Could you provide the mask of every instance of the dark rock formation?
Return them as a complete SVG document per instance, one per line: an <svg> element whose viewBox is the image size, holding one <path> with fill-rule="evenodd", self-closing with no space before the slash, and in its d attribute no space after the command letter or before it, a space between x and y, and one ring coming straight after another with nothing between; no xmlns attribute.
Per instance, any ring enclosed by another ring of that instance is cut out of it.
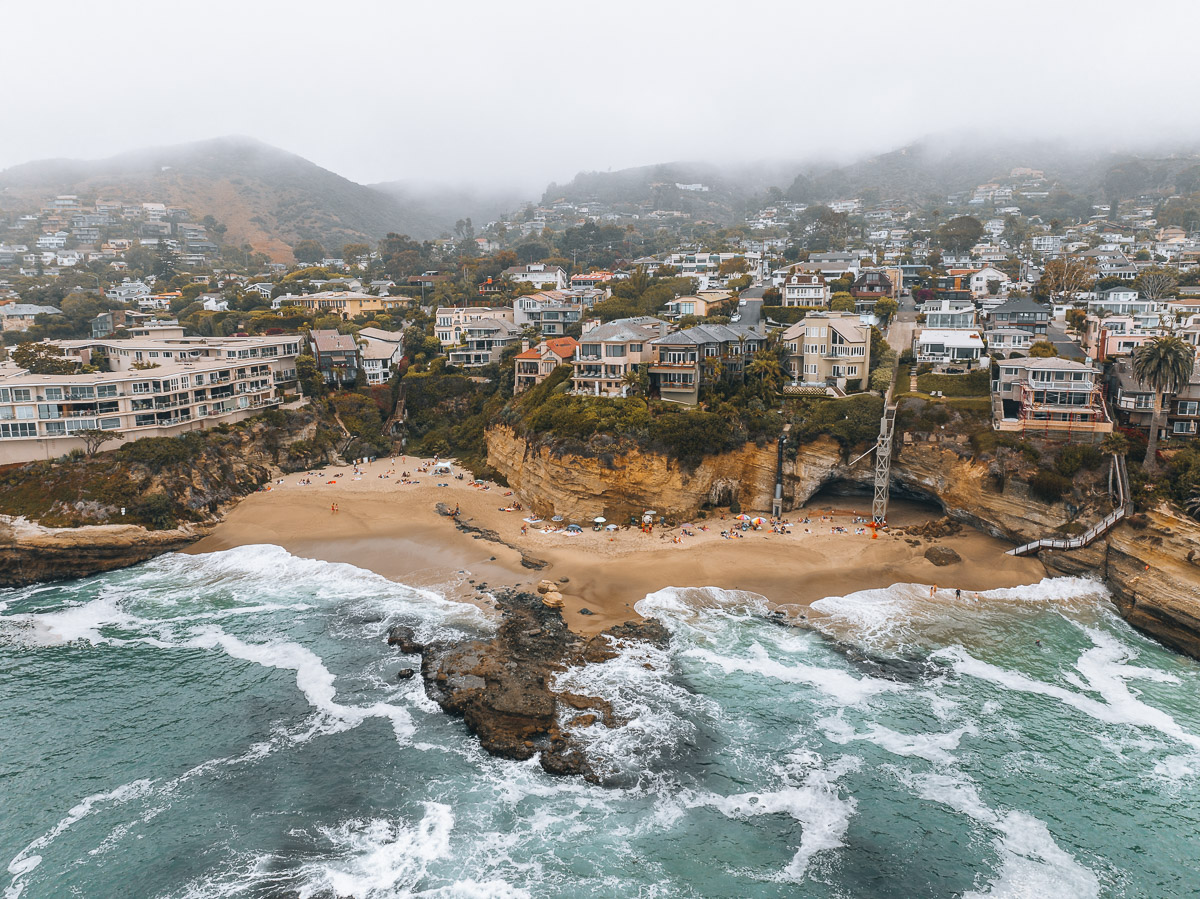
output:
<svg viewBox="0 0 1200 899"><path fill-rule="evenodd" d="M417 639L413 628L406 626L394 626L389 631L387 640L388 646L397 646L401 652L408 654L415 654L420 653L424 650L424 646Z"/></svg>
<svg viewBox="0 0 1200 899"><path fill-rule="evenodd" d="M530 555L522 548L503 539L495 530L474 525L455 516L446 504L439 502L435 504L435 510L444 517L453 517L456 527L460 532L470 535L475 539L485 540L503 545L520 553L522 567L533 570L541 570L547 566L548 562Z"/></svg>
<svg viewBox="0 0 1200 899"><path fill-rule="evenodd" d="M521 761L539 753L541 766L549 773L579 775L596 780L596 771L581 742L573 736L572 730L600 722L611 727L619 723L610 705L601 698L553 690L554 676L570 666L607 661L617 654L606 636L622 640L647 640L663 646L669 638L666 629L654 619L622 625L585 640L568 629L559 610L546 606L541 596L508 591L497 599L504 618L495 638L423 646L421 671L428 695L449 713L460 715L488 752ZM560 706L584 712L562 723ZM399 645L409 634L389 634L389 642Z"/></svg>
<svg viewBox="0 0 1200 899"><path fill-rule="evenodd" d="M401 681L411 679L416 673L414 669L410 668L402 668L397 673L397 679Z"/></svg>
<svg viewBox="0 0 1200 899"><path fill-rule="evenodd" d="M961 562L961 556L954 550L948 547L938 545L929 547L924 554L926 559L936 566L942 567Z"/></svg>

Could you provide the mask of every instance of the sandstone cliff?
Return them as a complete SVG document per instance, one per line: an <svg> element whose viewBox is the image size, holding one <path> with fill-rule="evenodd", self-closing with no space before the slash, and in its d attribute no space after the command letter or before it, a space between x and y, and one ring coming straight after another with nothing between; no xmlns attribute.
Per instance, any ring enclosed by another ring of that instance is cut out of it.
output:
<svg viewBox="0 0 1200 899"><path fill-rule="evenodd" d="M775 446L753 447L708 458L691 473L660 454L631 451L591 457L555 454L548 446L532 446L508 429L499 428L488 431L488 461L542 514L584 520L600 513L615 521L650 508L677 518L690 517L706 504L723 505L736 496L745 509L769 510L774 492L777 456ZM1087 550L1042 553L1041 558L1049 573L1086 575L1107 580L1117 609L1133 626L1180 651L1200 659L1200 527L1197 523L1164 510L1148 515L1148 525L1140 530L1125 524ZM1000 481L993 466L954 440L903 444L893 462L892 494L938 504L948 516L1015 544L1054 534L1066 519L1089 525L1106 511L1098 486L1077 505L1048 504L1031 496L1023 478L1012 474ZM836 441L825 438L803 446L783 466L784 509L798 508L825 485L840 482L869 488L874 479L870 457L848 467Z"/></svg>
<svg viewBox="0 0 1200 899"><path fill-rule="evenodd" d="M676 519L691 517L705 505L725 505L735 497L744 509L770 510L776 480L777 452L774 443L761 448L751 444L732 452L708 457L691 472L661 454L634 450L589 456L558 454L549 446L534 446L508 428L498 427L488 431L488 462L541 514L585 521L599 514L615 522L649 508ZM1021 542L1042 535L1063 524L1063 505L1051 506L1033 499L1021 480L1010 477L1000 490L988 466L955 443L916 443L900 448L893 465L893 493L940 505L947 515L999 537ZM871 456L848 466L838 443L829 437L803 446L783 462L784 509L799 508L825 485L842 481L869 489L874 477ZM1087 521L1087 509L1078 510Z"/></svg>
<svg viewBox="0 0 1200 899"><path fill-rule="evenodd" d="M167 530L151 530L133 525L108 525L58 529L48 528L21 518L0 516L0 587L21 586L35 582L80 577L129 566L183 547L205 535L206 529L195 524Z"/></svg>

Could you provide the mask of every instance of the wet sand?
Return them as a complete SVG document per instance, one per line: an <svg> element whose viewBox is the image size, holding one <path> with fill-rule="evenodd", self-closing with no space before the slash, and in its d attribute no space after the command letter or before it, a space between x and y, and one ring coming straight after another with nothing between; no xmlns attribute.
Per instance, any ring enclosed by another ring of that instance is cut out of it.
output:
<svg viewBox="0 0 1200 899"><path fill-rule="evenodd" d="M888 512L893 531L873 539L854 516L869 517L869 497L818 496L809 508L786 513L793 533L779 536L766 528L729 541L719 535L738 522L718 517L692 521L694 537L680 536L679 528L646 534L635 528L595 532L589 526L579 535L541 532L567 523L529 525L526 536L520 531L529 512L503 511L521 499L499 485L473 488L469 471L464 478L417 472L420 461L396 456L393 475L378 477L394 467L387 458L365 466L357 477L350 467L326 467L307 487L299 484L307 475L293 474L242 501L213 532L187 551L200 553L253 544L276 544L299 556L352 564L411 585L435 588L457 598L474 601L478 585L531 587L543 578L563 582L566 621L579 633L592 633L637 616L632 607L647 594L666 587L710 586L752 591L801 613L822 597L909 582L976 591L1034 583L1045 577L1040 562L1004 555L1010 545L965 527L960 534L912 545L895 530L938 517L932 508L895 502ZM453 519L435 511L439 501L451 509L458 505L462 524L493 531L502 543L461 532ZM923 557L932 542L955 549L963 561L940 569ZM541 571L522 566L522 555L546 562ZM407 469L418 483L402 484L400 475ZM832 526L847 528L850 533L830 533Z"/></svg>

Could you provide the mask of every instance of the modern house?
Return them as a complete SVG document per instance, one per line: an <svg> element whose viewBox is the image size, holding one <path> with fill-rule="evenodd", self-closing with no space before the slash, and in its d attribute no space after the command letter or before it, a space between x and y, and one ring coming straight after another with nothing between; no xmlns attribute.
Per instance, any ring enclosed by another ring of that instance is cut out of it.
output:
<svg viewBox="0 0 1200 899"><path fill-rule="evenodd" d="M701 324L654 339L650 344L652 355L649 370L651 389L657 390L661 399L691 405L698 404L700 387L720 379L732 380L744 377L746 365L751 357L766 345L766 334L752 329L736 325Z"/></svg>
<svg viewBox="0 0 1200 899"><path fill-rule="evenodd" d="M972 369L980 367L981 362L986 362L985 348L979 329L941 329L925 328L914 338L913 349L915 360L919 363L929 363L941 368L957 368Z"/></svg>
<svg viewBox="0 0 1200 899"><path fill-rule="evenodd" d="M1117 357L1130 355L1136 348L1161 332L1157 327L1145 327L1145 320L1129 315L1114 315L1103 317L1095 315L1088 315L1085 320L1083 337L1081 344L1087 356L1101 363ZM1157 314L1152 319L1157 325Z"/></svg>
<svg viewBox="0 0 1200 899"><path fill-rule="evenodd" d="M1101 315L1147 315L1156 313L1158 305L1156 301L1141 299L1137 290L1121 287L1114 287L1097 291L1096 297L1087 303L1088 314Z"/></svg>
<svg viewBox="0 0 1200 899"><path fill-rule="evenodd" d="M1021 297L1014 297L997 306L990 314L990 323L992 328L1016 328L1028 331L1039 337L1047 336L1051 309L1029 298Z"/></svg>
<svg viewBox="0 0 1200 899"><path fill-rule="evenodd" d="M871 328L854 312L816 312L783 331L782 340L788 351L788 370L795 388L812 388L808 392L838 395L860 391L866 388L870 367ZM807 392L799 389L793 392Z"/></svg>
<svg viewBox="0 0 1200 899"><path fill-rule="evenodd" d="M651 341L668 333L669 325L664 321L653 317L641 316L632 318L620 319L585 330L580 339L574 359L573 390L580 394L614 397L626 395L626 376L640 365L649 363L652 358Z"/></svg>
<svg viewBox="0 0 1200 899"><path fill-rule="evenodd" d="M513 324L515 315L513 307L439 307L435 314L435 333L443 347L451 347L459 345L462 341L464 329L469 323L483 319L503 320Z"/></svg>
<svg viewBox="0 0 1200 899"><path fill-rule="evenodd" d="M994 358L1001 359L1028 355L1029 348L1035 340L1034 335L1030 332L1024 330L1012 328L997 328L984 331L983 336L989 355Z"/></svg>
<svg viewBox="0 0 1200 899"><path fill-rule="evenodd" d="M531 347L528 340L523 341L523 350L515 358L514 393L520 393L540 383L561 365L569 364L575 353L578 343L574 338L566 337L545 338L535 346Z"/></svg>
<svg viewBox="0 0 1200 899"><path fill-rule="evenodd" d="M1060 358L1026 358L999 362L999 376L992 384L993 427L998 431L1034 434L1077 442L1097 442L1114 427L1107 413L1099 383L1099 372L1088 364Z"/></svg>
<svg viewBox="0 0 1200 899"><path fill-rule="evenodd" d="M34 375L10 362L0 364L0 465L54 458L85 446L77 433L82 430L112 430L132 439L148 436L174 436L187 431L238 421L284 400L283 390L296 390L295 359L301 348L301 337L285 337L92 340L60 341L66 358L87 365L103 353L113 371L66 375ZM134 369L135 364L154 367Z"/></svg>
<svg viewBox="0 0 1200 899"><path fill-rule="evenodd" d="M892 280L886 273L876 270L868 270L861 273L854 281L851 288L851 294L856 300L863 299L877 299L883 297L895 297L897 290Z"/></svg>
<svg viewBox="0 0 1200 899"><path fill-rule="evenodd" d="M1108 380L1113 408L1118 421L1124 426L1149 431L1154 410L1154 390L1134 376L1130 359L1121 359L1108 368ZM1163 398L1160 437L1194 438L1200 430L1200 362L1195 362L1189 381L1174 393L1164 393Z"/></svg>
<svg viewBox="0 0 1200 899"><path fill-rule="evenodd" d="M99 313L91 322L92 338L100 339L110 336L120 329L129 329L145 324L152 319L152 315L148 313L122 309ZM1 314L4 307L0 307Z"/></svg>
<svg viewBox="0 0 1200 899"><path fill-rule="evenodd" d="M925 326L934 329L958 329L975 328L977 324L977 315L974 303L968 301L940 298L923 303L919 310L925 317Z"/></svg>
<svg viewBox="0 0 1200 899"><path fill-rule="evenodd" d="M503 349L518 340L520 331L512 322L501 318L480 318L467 323L462 327L461 345L449 351L448 360L451 365L467 368L475 368L499 361Z"/></svg>
<svg viewBox="0 0 1200 899"><path fill-rule="evenodd" d="M567 327L581 320L583 313L583 303L574 302L575 298L562 291L548 291L513 299L513 323L519 328L530 326L535 328L545 337L563 337Z"/></svg>
<svg viewBox="0 0 1200 899"><path fill-rule="evenodd" d="M559 266L549 266L543 263L532 263L525 265L509 267L502 272L503 278L516 283L530 283L542 289L548 289L561 290L567 288L568 282L566 272Z"/></svg>
<svg viewBox="0 0 1200 899"><path fill-rule="evenodd" d="M393 366L398 364L403 356L403 333L399 331L389 331L369 326L360 330L358 334L362 364L369 385L377 385L385 383L390 379Z"/></svg>

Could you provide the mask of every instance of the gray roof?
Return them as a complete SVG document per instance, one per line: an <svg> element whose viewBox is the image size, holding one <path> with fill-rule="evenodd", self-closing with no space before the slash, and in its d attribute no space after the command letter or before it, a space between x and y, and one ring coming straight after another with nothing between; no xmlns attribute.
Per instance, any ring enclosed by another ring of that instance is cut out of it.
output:
<svg viewBox="0 0 1200 899"><path fill-rule="evenodd" d="M61 310L52 306L16 303L14 304L0 305L0 317L24 317L33 316L38 314L61 315Z"/></svg>
<svg viewBox="0 0 1200 899"><path fill-rule="evenodd" d="M339 351L356 350L356 344L353 337L349 335L343 335L335 330L312 330L310 334L311 339L319 352L325 353Z"/></svg>
<svg viewBox="0 0 1200 899"><path fill-rule="evenodd" d="M993 317L1000 313L1027 312L1035 312L1044 314L1049 317L1051 311L1048 307L1038 303L1031 298L1025 297L1018 297L1009 299L994 309L991 313Z"/></svg>
<svg viewBox="0 0 1200 899"><path fill-rule="evenodd" d="M656 345L702 345L714 343L736 343L743 339L748 340L765 340L766 335L750 328L738 325L702 324L652 340Z"/></svg>
<svg viewBox="0 0 1200 899"><path fill-rule="evenodd" d="M651 340L657 336L657 328L664 323L660 319L642 316L633 318L619 319L597 327L585 333L579 338L580 342Z"/></svg>

